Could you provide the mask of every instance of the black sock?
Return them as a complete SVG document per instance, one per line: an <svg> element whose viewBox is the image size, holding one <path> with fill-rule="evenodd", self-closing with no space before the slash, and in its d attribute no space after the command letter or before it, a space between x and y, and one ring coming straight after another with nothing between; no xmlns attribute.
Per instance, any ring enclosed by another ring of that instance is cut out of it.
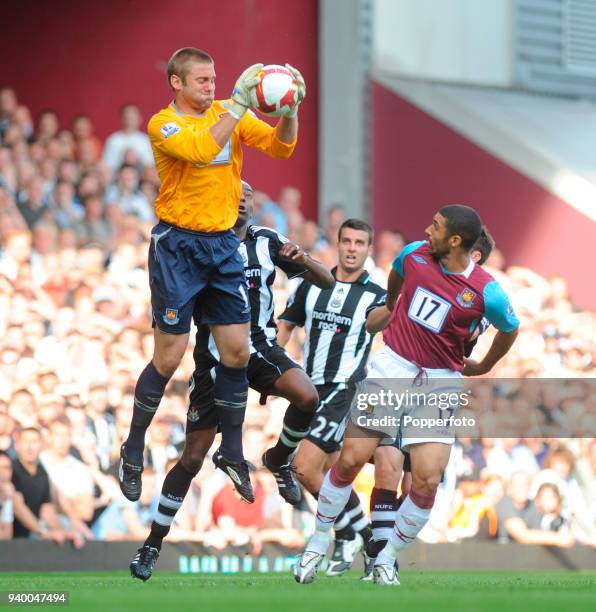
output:
<svg viewBox="0 0 596 612"><path fill-rule="evenodd" d="M365 543L365 545L372 536L370 522L361 505L360 500L356 492L352 489L350 496L344 510L349 518L350 524L353 530L361 535Z"/></svg>
<svg viewBox="0 0 596 612"><path fill-rule="evenodd" d="M162 542L168 533L176 513L181 506L195 475L186 470L179 460L168 473L165 477L161 492L158 508L154 515L149 536L145 539L145 544L156 548L160 551Z"/></svg>
<svg viewBox="0 0 596 612"><path fill-rule="evenodd" d="M346 511L344 509L337 517L334 524L335 536L335 540L355 540L356 535L350 523L349 517Z"/></svg>
<svg viewBox="0 0 596 612"><path fill-rule="evenodd" d="M276 445L267 451L267 461L274 467L278 467L287 464L290 456L296 449L301 440L308 434L313 415L313 413L306 413L300 410L295 405L290 404L285 412L283 423L283 428Z"/></svg>
<svg viewBox="0 0 596 612"><path fill-rule="evenodd" d="M365 549L366 553L370 557L376 558L379 553L385 546L388 540L376 540L372 539L367 542Z"/></svg>
<svg viewBox="0 0 596 612"><path fill-rule="evenodd" d="M398 507L398 502L396 492L384 489L374 488L371 495L370 502L370 508L372 524L373 538L377 541L387 541L392 533L395 521L395 517Z"/></svg>
<svg viewBox="0 0 596 612"><path fill-rule="evenodd" d="M129 435L125 443L125 450L131 459L142 462L146 432L158 407L169 379L161 375L150 361L139 377L135 389L133 413Z"/></svg>
<svg viewBox="0 0 596 612"><path fill-rule="evenodd" d="M230 368L220 363L216 369L216 378L214 388L214 400L218 415L222 438L220 449L225 458L232 461L240 461L244 460L242 442L242 427L245 413L248 387L248 381L245 368Z"/></svg>

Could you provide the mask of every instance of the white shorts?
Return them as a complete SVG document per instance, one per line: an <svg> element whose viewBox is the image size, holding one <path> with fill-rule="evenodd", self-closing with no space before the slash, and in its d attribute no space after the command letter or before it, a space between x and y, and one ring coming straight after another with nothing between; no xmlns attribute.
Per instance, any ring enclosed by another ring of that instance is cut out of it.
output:
<svg viewBox="0 0 596 612"><path fill-rule="evenodd" d="M352 421L357 427L382 435L382 445L394 444L403 450L414 444L436 442L450 445L454 443L453 420L457 412L464 389L461 373L448 369L422 369L385 346L373 355L368 365L367 378L358 384L350 412Z"/></svg>

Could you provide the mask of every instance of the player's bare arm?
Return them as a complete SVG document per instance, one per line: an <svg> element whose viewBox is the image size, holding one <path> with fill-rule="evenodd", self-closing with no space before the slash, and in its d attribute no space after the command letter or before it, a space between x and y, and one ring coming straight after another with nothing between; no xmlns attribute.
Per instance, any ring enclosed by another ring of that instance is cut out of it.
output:
<svg viewBox="0 0 596 612"><path fill-rule="evenodd" d="M385 303L371 311L366 320L366 331L371 334L373 334L381 331L385 328L389 321L391 316L391 311L387 307Z"/></svg>
<svg viewBox="0 0 596 612"><path fill-rule="evenodd" d="M290 338L292 332L296 325L287 321L279 320L278 323L278 327L277 342L281 347L285 347Z"/></svg>
<svg viewBox="0 0 596 612"><path fill-rule="evenodd" d="M282 116L276 127L276 135L279 140L285 144L292 144L296 141L298 133L298 123L297 116L292 117L286 116Z"/></svg>
<svg viewBox="0 0 596 612"><path fill-rule="evenodd" d="M388 281L387 295L386 304L387 309L392 312L394 308L402 288L403 282L403 278L392 268L389 274Z"/></svg>
<svg viewBox="0 0 596 612"><path fill-rule="evenodd" d="M485 356L481 361L477 361L470 359L464 359L465 366L462 371L463 376L478 376L489 372L500 359L505 356L512 346L518 335L519 331L519 327L510 332L498 331L489 350Z"/></svg>
<svg viewBox="0 0 596 612"><path fill-rule="evenodd" d="M372 334L382 331L388 324L394 307L400 294L403 283L403 278L393 269L389 273L387 296L385 304L381 305L370 312L367 317L366 324L366 332Z"/></svg>
<svg viewBox="0 0 596 612"><path fill-rule="evenodd" d="M329 270L321 263L314 259L298 245L294 243L288 242L281 247L278 253L281 258L303 265L308 271L303 275L303 279L323 289L330 289L335 285L335 280Z"/></svg>

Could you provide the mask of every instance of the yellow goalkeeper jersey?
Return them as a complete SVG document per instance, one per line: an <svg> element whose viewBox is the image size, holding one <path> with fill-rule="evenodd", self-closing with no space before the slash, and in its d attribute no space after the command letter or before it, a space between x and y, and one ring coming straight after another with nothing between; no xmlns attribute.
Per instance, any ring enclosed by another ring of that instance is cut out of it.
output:
<svg viewBox="0 0 596 612"><path fill-rule="evenodd" d="M182 114L173 103L153 116L148 123L148 131L158 172L161 180L161 187L155 203L156 214L159 219L179 227L197 231L212 232L228 230L233 227L237 218L241 187L241 174L243 158L241 142L274 158L289 158L293 152L296 142L289 145L280 141L271 126L255 117L249 110L238 123L229 141L222 148L216 143L209 130L227 112L220 101L215 101L204 114L195 116Z"/></svg>

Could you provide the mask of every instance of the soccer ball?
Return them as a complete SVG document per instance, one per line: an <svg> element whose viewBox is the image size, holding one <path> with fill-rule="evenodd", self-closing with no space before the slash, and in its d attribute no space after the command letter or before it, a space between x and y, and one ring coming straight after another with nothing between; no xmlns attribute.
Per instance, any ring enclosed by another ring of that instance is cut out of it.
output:
<svg viewBox="0 0 596 612"><path fill-rule="evenodd" d="M260 82L250 91L251 101L251 106L263 114L269 116L280 116L286 113L296 105L296 97L298 84L291 72L284 66L272 64L264 66L259 72Z"/></svg>

